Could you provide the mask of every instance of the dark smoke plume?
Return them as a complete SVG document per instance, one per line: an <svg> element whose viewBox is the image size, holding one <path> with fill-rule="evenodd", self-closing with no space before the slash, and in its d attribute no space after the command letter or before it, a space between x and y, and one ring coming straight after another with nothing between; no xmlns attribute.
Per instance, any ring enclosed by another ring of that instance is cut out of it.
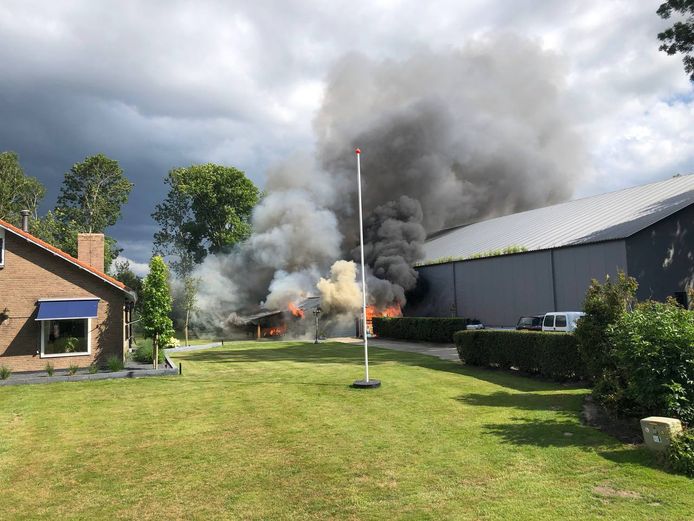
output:
<svg viewBox="0 0 694 521"><path fill-rule="evenodd" d="M367 284L371 301L380 308L395 303L401 305L405 304L405 291L415 288L417 280L417 274L412 265L423 258L422 244L426 237L426 232L422 224L423 216L420 203L415 199L403 195L398 200L389 202L374 209L364 221L365 262L370 268L370 275ZM360 248L356 247L351 253L355 261L359 260Z"/></svg>
<svg viewBox="0 0 694 521"><path fill-rule="evenodd" d="M516 36L498 35L473 42L459 50L444 52L423 51L404 60L376 60L350 53L338 62L328 77L323 104L314 121L317 144L315 159L292 160L270 171L265 198L253 214L254 235L232 257L207 259L200 274L212 282L201 284L201 307L210 306L226 313L261 304L278 306L316 292L316 284L337 259L353 258L352 251L357 245L355 147L361 148L366 234L366 254L370 275L367 285L372 302L403 302L405 290L416 284L416 274L410 267L420 257L424 234L449 226L543 206L568 199L586 164L583 148L572 126L571 113L563 96L565 72L558 58L533 42Z"/></svg>

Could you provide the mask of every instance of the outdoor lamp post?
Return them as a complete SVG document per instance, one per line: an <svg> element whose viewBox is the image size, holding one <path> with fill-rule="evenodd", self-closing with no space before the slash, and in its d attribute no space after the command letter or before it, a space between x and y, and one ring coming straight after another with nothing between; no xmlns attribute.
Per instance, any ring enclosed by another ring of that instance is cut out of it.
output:
<svg viewBox="0 0 694 521"><path fill-rule="evenodd" d="M360 239L361 267L362 291L362 317L364 346L365 378L362 380L358 380L353 382L352 386L356 388L375 388L380 387L381 383L379 380L369 379L368 348L368 335L367 328L366 307L367 289L365 279L364 244L363 231L363 220L362 201L361 178L360 159L361 151L358 147L355 151L357 162L358 198L359 231Z"/></svg>
<svg viewBox="0 0 694 521"><path fill-rule="evenodd" d="M314 344L318 344L319 334L319 317L322 311L322 310L320 306L313 310L313 312L315 320L315 339Z"/></svg>

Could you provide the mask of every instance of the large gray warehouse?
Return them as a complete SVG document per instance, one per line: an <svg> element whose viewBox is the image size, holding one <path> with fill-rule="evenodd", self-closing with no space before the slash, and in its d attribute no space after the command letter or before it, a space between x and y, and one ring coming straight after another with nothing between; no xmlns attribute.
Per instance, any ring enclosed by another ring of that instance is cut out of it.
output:
<svg viewBox="0 0 694 521"><path fill-rule="evenodd" d="M419 286L410 294L404 314L408 316L456 316L479 319L487 325L513 326L521 315L537 315L552 311L580 310L588 286L592 278L603 280L607 274L615 276L620 268L639 282L638 298L663 300L670 295L685 302L687 289L691 287L694 268L694 175L675 177L664 181L573 201L457 227L432 234L425 244L426 259L419 268ZM473 258L509 248L522 249L520 253Z"/></svg>

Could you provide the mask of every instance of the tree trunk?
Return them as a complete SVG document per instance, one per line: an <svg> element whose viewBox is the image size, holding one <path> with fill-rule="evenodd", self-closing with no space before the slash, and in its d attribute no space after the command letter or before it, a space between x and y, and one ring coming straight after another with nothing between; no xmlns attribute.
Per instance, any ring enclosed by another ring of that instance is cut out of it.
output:
<svg viewBox="0 0 694 521"><path fill-rule="evenodd" d="M155 334L153 338L153 348L152 352L153 360L153 368L156 369L158 368L158 335Z"/></svg>
<svg viewBox="0 0 694 521"><path fill-rule="evenodd" d="M188 330L189 322L189 318L190 310L186 309L185 323L184 326L185 344L186 348L189 344Z"/></svg>

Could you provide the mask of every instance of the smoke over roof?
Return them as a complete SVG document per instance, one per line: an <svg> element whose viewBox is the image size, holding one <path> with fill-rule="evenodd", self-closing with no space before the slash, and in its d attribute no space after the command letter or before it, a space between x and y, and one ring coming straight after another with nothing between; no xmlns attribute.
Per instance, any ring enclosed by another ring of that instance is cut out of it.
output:
<svg viewBox="0 0 694 521"><path fill-rule="evenodd" d="M353 250L358 244L354 147L361 147L365 219L365 253L369 271L367 286L372 304L404 303L405 291L416 284L416 273L410 266L422 257L421 245L427 232L465 222L543 206L568 199L585 166L584 150L574 130L563 94L564 72L559 59L529 40L502 34L472 43L460 50L438 53L423 51L403 61L377 61L356 53L342 57L329 75L323 104L314 122L317 141L315 157L293 158L269 171L266 196L253 213L254 235L231 256L210 259L202 266L201 307L226 305L226 313L263 303L278 306L316 292L316 284L336 260L354 258Z"/></svg>

